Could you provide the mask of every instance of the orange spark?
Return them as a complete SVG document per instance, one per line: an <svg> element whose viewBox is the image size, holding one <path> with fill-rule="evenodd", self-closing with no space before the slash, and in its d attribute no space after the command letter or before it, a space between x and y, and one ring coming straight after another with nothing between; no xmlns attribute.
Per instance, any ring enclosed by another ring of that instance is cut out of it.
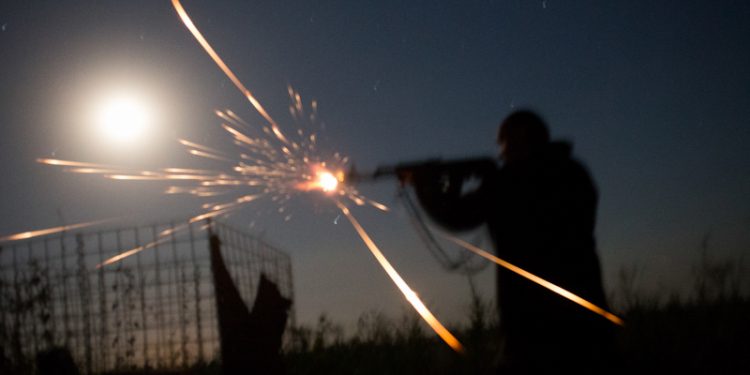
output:
<svg viewBox="0 0 750 375"><path fill-rule="evenodd" d="M598 306L563 288L510 263L493 255L486 251L460 239L449 235L441 234L447 239L466 249L495 263L525 278L558 294L563 297L572 301L589 310L602 316L617 325L624 326L624 321L620 318Z"/></svg>
<svg viewBox="0 0 750 375"><path fill-rule="evenodd" d="M233 163L235 161L225 157L217 155L212 154L208 152L197 150L189 150L189 153L196 156L208 158L216 160L229 162Z"/></svg>
<svg viewBox="0 0 750 375"><path fill-rule="evenodd" d="M368 199L368 203L374 207L383 211L389 211L389 208L385 205L381 203L371 200Z"/></svg>
<svg viewBox="0 0 750 375"><path fill-rule="evenodd" d="M108 174L103 177L116 180L123 180L146 181L150 181L163 180L166 178L164 177L153 176L137 175L115 174Z"/></svg>
<svg viewBox="0 0 750 375"><path fill-rule="evenodd" d="M215 110L215 114L220 118L230 123L235 126L249 129L253 127L250 125L230 110L226 109L225 111Z"/></svg>
<svg viewBox="0 0 750 375"><path fill-rule="evenodd" d="M454 350L460 353L464 350L462 345L435 317L403 279L382 253L363 228L353 216L347 207L338 201L336 201L337 204L347 218L351 223L366 245L384 270L400 290L407 300L415 309L429 326Z"/></svg>
<svg viewBox="0 0 750 375"><path fill-rule="evenodd" d="M201 197L205 197L219 195L225 192L216 191L206 187L190 187L174 186L170 186L163 192L166 194L190 194L195 195Z"/></svg>
<svg viewBox="0 0 750 375"><path fill-rule="evenodd" d="M222 124L222 127L228 132L233 135L235 139L246 144L250 145L254 145L257 143L256 142L244 134L237 130L225 124Z"/></svg>
<svg viewBox="0 0 750 375"><path fill-rule="evenodd" d="M187 223L183 224L181 224L172 228L169 228L164 230L159 233L159 237L161 237L169 235L177 232L187 227Z"/></svg>
<svg viewBox="0 0 750 375"><path fill-rule="evenodd" d="M171 234L171 232L166 234L161 234L159 239L156 240L145 245L139 246L127 251L125 251L108 259L101 263L96 266L97 269L102 267L108 265L118 262L128 257L138 253L144 250L151 248L168 241L167 235Z"/></svg>
<svg viewBox="0 0 750 375"><path fill-rule="evenodd" d="M163 171L168 173L187 174L212 174L216 173L214 171L197 169L177 168L164 168Z"/></svg>
<svg viewBox="0 0 750 375"><path fill-rule="evenodd" d="M280 130L278 126L271 116L266 111L261 104L228 67L210 45L194 24L178 0L172 0L172 4L183 22L195 38L217 65L234 84L237 88L248 100L258 112L271 126L273 132L281 142L288 144L289 142Z"/></svg>
<svg viewBox="0 0 750 375"><path fill-rule="evenodd" d="M214 211L225 210L229 208L235 207L235 206L250 202L260 197L262 195L245 195L231 202L222 204L218 204L210 206L211 210Z"/></svg>
<svg viewBox="0 0 750 375"><path fill-rule="evenodd" d="M218 216L227 212L231 209L229 208L224 208L226 209L217 210L198 215L190 219L189 218L189 223L194 223L205 219L210 218L217 216Z"/></svg>
<svg viewBox="0 0 750 375"><path fill-rule="evenodd" d="M222 152L212 148L183 139L178 139L178 142L184 146L189 147L196 148L205 151L214 153L221 154Z"/></svg>
<svg viewBox="0 0 750 375"><path fill-rule="evenodd" d="M99 164L84 162L69 161L65 160L45 158L39 158L35 161L42 164L61 166L75 167L88 168L111 169L116 167Z"/></svg>
<svg viewBox="0 0 750 375"><path fill-rule="evenodd" d="M23 232L2 237L0 237L0 241L11 241L27 239L40 236L63 232L68 230L86 227L91 226L105 222L113 220L114 219L106 219L104 220L100 220L76 224L61 226L45 229Z"/></svg>
<svg viewBox="0 0 750 375"><path fill-rule="evenodd" d="M122 170L111 169L89 168L66 168L62 171L67 172L86 174L114 174L121 173Z"/></svg>
<svg viewBox="0 0 750 375"><path fill-rule="evenodd" d="M169 240L168 236L187 227L188 225L205 219L210 218L224 214L237 207L237 205L251 201L256 197L254 196L246 196L240 198L234 203L231 206L201 214L189 219L188 223L179 226L172 229L168 229L161 232L156 240L149 243L120 253L112 257L97 265L98 268L118 262L128 257L136 254L142 251L159 245Z"/></svg>
<svg viewBox="0 0 750 375"><path fill-rule="evenodd" d="M246 127L250 127L250 125L245 121L228 108L226 111L226 113L227 115L232 118L235 122L240 124Z"/></svg>

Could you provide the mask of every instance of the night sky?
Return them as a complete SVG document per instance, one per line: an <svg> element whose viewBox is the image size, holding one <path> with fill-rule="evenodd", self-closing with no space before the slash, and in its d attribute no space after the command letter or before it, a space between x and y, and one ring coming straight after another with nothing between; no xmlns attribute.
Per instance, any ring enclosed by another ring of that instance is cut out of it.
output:
<svg viewBox="0 0 750 375"><path fill-rule="evenodd" d="M182 3L210 43L289 134L299 127L288 114L287 84L296 88L306 103L318 100L320 137L329 150L347 154L360 170L415 159L496 155L495 136L499 121L516 108L534 108L548 121L553 138L573 141L575 155L590 168L600 192L597 240L608 289L616 290L618 269L635 266L642 269L640 285L647 290L668 292L691 284L691 268L700 257L702 239L707 236L711 256L748 258L750 246L750 2L740 1L365 1L194 1ZM137 224L182 220L201 212L202 199L162 195L165 184L115 181L70 173L34 162L41 156L143 168L220 166L186 154L176 138L189 139L231 152L235 149L212 111L228 107L255 125L264 122L194 40L167 1L4 1L0 7L0 173L2 184L0 235L110 217ZM377 310L396 316L410 308L333 204L320 194L302 195L287 207L294 216L287 223L271 201L257 201L226 219L233 225L279 246L292 255L298 320L311 323L322 312L347 325L364 311ZM466 277L444 271L420 242L396 196L396 183L386 181L359 187L365 195L393 207L389 214L361 207L353 212L392 262L440 320L461 321L467 316L469 288ZM90 115L98 100L125 86L152 108L154 124L139 142L121 145L93 131ZM492 299L494 288L491 266L476 277L482 293Z"/></svg>

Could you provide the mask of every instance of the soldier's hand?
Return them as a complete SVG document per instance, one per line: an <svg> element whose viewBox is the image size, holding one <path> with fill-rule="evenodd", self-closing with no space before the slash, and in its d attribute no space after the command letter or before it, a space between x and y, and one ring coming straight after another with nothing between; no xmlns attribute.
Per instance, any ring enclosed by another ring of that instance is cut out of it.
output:
<svg viewBox="0 0 750 375"><path fill-rule="evenodd" d="M403 170L398 170L397 173L398 178L399 182L402 187L409 185L413 185L414 183L414 172L410 169L405 169Z"/></svg>

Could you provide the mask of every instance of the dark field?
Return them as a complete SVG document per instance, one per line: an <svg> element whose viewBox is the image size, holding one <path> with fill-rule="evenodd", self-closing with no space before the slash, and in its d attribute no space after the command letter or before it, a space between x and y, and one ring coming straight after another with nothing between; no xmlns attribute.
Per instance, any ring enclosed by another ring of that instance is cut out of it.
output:
<svg viewBox="0 0 750 375"><path fill-rule="evenodd" d="M633 288L635 272L626 270L621 271L621 284L612 298L626 324L618 333L619 358L611 364L611 373L684 373L707 374L750 374L750 297L744 288L748 279L739 260L715 261L704 258L695 268L692 291L687 295L646 295ZM490 374L495 372L501 360L498 354L502 344L498 333L499 325L493 303L475 296L464 323L448 325L466 347L466 354L455 353L426 328L416 314L406 313L400 318L389 317L376 311L364 312L358 320L354 334L345 335L341 325L322 314L315 325L288 328L283 357L286 374ZM211 362L175 370L126 368L108 374L221 374L219 363ZM31 359L13 360L6 346L0 369L2 374L33 374L36 366Z"/></svg>

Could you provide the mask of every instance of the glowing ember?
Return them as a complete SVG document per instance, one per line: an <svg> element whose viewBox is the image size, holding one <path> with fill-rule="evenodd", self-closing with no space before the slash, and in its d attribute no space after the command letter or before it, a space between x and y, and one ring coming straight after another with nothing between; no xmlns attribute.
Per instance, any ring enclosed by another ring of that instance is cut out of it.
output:
<svg viewBox="0 0 750 375"><path fill-rule="evenodd" d="M60 226L52 228L30 231L0 237L0 242L5 241L14 241L32 238L34 237L41 236L68 231L68 230L77 229L85 227L92 226L113 220L112 219L108 219L106 220L101 220L70 225Z"/></svg>
<svg viewBox="0 0 750 375"><path fill-rule="evenodd" d="M510 263L493 255L486 251L460 239L452 236L442 235L447 239L466 249L495 263L529 280L554 292L561 296L574 302L585 308L602 316L617 325L624 326L624 321L620 318L598 306L563 288Z"/></svg>
<svg viewBox="0 0 750 375"><path fill-rule="evenodd" d="M407 300L415 309L430 327L453 349L458 352L463 352L463 346L435 317L403 279L378 248L356 219L352 215L349 209L338 201L337 204L344 214L349 220L362 239L378 262L402 293Z"/></svg>

